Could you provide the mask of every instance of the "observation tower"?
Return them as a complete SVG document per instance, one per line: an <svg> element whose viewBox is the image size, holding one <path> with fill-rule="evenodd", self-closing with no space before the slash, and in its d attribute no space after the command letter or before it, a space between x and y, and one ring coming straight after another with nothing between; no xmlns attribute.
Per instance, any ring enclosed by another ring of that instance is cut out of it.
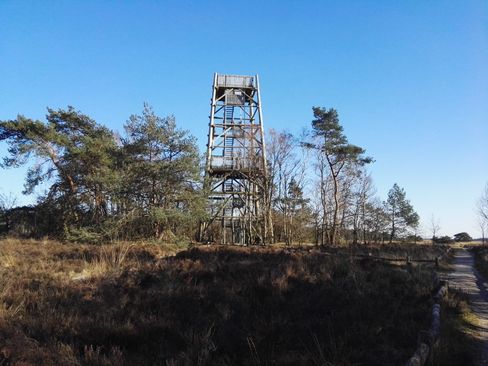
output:
<svg viewBox="0 0 488 366"><path fill-rule="evenodd" d="M204 188L208 194L208 206L209 220L200 226L200 240L224 244L238 244L242 245L265 244L270 240L268 234L271 225L270 206L266 199L267 183L267 172L260 89L258 76L223 75L215 73L213 82L206 162Z"/></svg>

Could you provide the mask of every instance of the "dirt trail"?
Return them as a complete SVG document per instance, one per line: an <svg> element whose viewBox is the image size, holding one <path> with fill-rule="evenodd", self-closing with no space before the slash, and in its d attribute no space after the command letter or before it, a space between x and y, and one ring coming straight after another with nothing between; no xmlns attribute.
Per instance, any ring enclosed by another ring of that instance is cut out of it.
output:
<svg viewBox="0 0 488 366"><path fill-rule="evenodd" d="M452 288L457 288L468 294L471 308L473 312L476 316L478 321L470 327L470 331L475 338L479 340L482 345L478 365L488 365L488 283L483 277L475 268L473 255L465 249L459 249L455 251L453 263L454 270L449 276L449 286Z"/></svg>

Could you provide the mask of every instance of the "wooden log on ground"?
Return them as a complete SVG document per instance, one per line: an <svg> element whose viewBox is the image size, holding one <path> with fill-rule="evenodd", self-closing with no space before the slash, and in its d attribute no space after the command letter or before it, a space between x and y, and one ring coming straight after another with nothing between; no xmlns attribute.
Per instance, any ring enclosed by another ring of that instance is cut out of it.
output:
<svg viewBox="0 0 488 366"><path fill-rule="evenodd" d="M439 336L440 328L440 314L441 306L437 303L433 305L432 310L432 316L431 333L434 338L436 338Z"/></svg>
<svg viewBox="0 0 488 366"><path fill-rule="evenodd" d="M447 281L439 281L440 287L434 296L435 303L432 307L432 321L431 326L428 332L422 331L419 334L419 344L414 354L407 362L404 366L424 366L429 358L433 347L437 345L440 336L441 318L441 303L443 299L447 294L448 289L448 285Z"/></svg>
<svg viewBox="0 0 488 366"><path fill-rule="evenodd" d="M409 359L405 365L406 366L423 366L427 361L429 356L430 350L430 346L425 343L421 342L418 346L413 356Z"/></svg>
<svg viewBox="0 0 488 366"><path fill-rule="evenodd" d="M440 281L440 287L436 294L434 296L434 300L437 302L441 302L443 298L447 295L448 291L448 285L447 281Z"/></svg>

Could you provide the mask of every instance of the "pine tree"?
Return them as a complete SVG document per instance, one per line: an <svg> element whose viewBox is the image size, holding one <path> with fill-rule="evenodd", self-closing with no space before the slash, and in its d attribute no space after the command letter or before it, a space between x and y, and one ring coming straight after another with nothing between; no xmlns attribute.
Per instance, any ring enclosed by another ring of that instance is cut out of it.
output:
<svg viewBox="0 0 488 366"><path fill-rule="evenodd" d="M204 212L204 203L199 184L200 174L200 164L198 152L195 140L188 132L177 128L175 118L171 116L163 118L156 115L150 106L145 103L142 115L132 115L125 126L127 136L123 141L126 195L132 206L137 208L141 214L147 216L151 221L153 237L161 238L167 229L174 233L181 232L195 224Z"/></svg>
<svg viewBox="0 0 488 366"><path fill-rule="evenodd" d="M347 166L352 165L362 166L372 162L372 158L364 156L365 150L358 146L349 143L347 138L343 132L343 128L339 122L339 117L337 112L334 108L328 109L317 107L313 107L313 111L315 119L312 122L313 134L317 142L307 143L307 146L318 151L320 158L324 159L329 172L332 183L332 209L330 226L326 233L327 242L331 245L335 243L339 223L339 219L338 215L340 207L339 197L340 191L340 180ZM325 184L323 177L321 184Z"/></svg>
<svg viewBox="0 0 488 366"><path fill-rule="evenodd" d="M107 203L113 170L113 158L117 148L112 132L70 106L65 110L48 109L47 123L19 116L14 120L0 122L0 141L7 141L9 155L3 158L3 167L14 167L26 164L30 158L35 158L37 162L29 167L24 187L24 193L31 194L37 186L44 182L51 184L48 193L44 199L60 209L58 213L58 223L65 227L72 225L78 226L93 223L100 223L107 215Z"/></svg>
<svg viewBox="0 0 488 366"><path fill-rule="evenodd" d="M406 192L395 183L388 193L388 197L385 203L385 207L388 213L390 225L390 243L409 227L416 227L419 222L419 215L414 211L413 207L406 198Z"/></svg>

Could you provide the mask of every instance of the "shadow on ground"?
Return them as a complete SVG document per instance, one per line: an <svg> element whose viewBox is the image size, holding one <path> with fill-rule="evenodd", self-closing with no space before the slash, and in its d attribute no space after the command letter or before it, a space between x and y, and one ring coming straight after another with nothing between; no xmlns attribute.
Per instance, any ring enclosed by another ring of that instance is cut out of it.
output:
<svg viewBox="0 0 488 366"><path fill-rule="evenodd" d="M244 248L202 248L181 252L173 257L159 259L154 255L134 253L136 247L122 264L95 276L64 278L52 274L52 269L59 260L59 251L52 255L44 253L45 264L22 266L20 261L14 269L1 272L7 284L2 289L3 312L0 321L0 363L5 365L24 362L34 364L117 365L336 365L399 365L408 359L415 349L418 331L428 327L431 302L431 272L417 268L411 273L398 266L367 260L357 261L305 252L290 253L268 249ZM73 267L96 263L97 254L93 256L80 256L81 264L71 257Z"/></svg>

